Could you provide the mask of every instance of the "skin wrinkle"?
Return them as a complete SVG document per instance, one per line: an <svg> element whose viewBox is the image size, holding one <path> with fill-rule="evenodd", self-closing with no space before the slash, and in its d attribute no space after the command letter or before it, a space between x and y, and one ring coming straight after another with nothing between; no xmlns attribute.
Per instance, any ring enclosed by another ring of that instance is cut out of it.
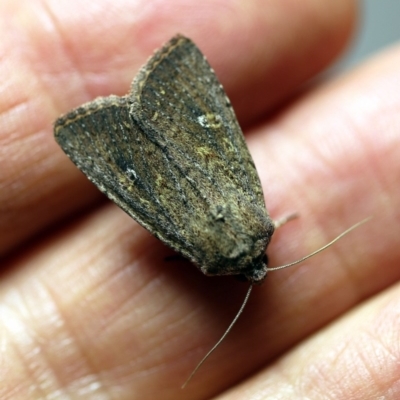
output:
<svg viewBox="0 0 400 400"><path fill-rule="evenodd" d="M83 249L78 249L78 252L81 253L86 254L86 251ZM156 317L163 314L161 309L157 313ZM154 286L155 283L154 280L150 280L151 286ZM146 286L147 291L148 289L148 285L145 286L140 289L140 293L142 292L142 288L144 290ZM140 364L140 359L136 357L136 361ZM92 259L96 258L96 254L95 254L91 256ZM161 340L163 339L161 337L157 337L154 339ZM135 297L139 295L139 294L136 290L135 293ZM168 306L163 303L163 309L164 309ZM86 263L91 263L90 260L86 260L85 264ZM158 352L157 346L153 347L157 350L154 351ZM121 311L120 308L121 304L118 304L119 310L120 311ZM145 356L144 356L140 358L145 360ZM93 240L96 242L101 242L98 240ZM48 289L51 290L51 286L46 285L50 288ZM56 295L57 292L54 292L53 295ZM129 301L133 300L131 299L133 298L129 298ZM153 323L148 321L146 323ZM147 356L150 354L148 353L145 355ZM96 286L99 286L99 284L96 284ZM101 249L104 250L104 247ZM143 325L140 326L143 328ZM127 235L123 235L124 237ZM115 316L116 318L118 317L116 316ZM169 326L170 328L172 327L170 326ZM108 277L107 280L109 279ZM104 335L104 330L103 333Z"/></svg>
<svg viewBox="0 0 400 400"><path fill-rule="evenodd" d="M20 138L23 133L17 124L18 122L14 116L16 114L22 114L28 110L31 102L30 97L24 97L15 101L11 103L5 102L8 107L4 108L4 104L1 105L1 132L6 131L8 135L0 135L0 150L2 155L8 154L10 153L5 151L6 146L12 147L13 144ZM11 90L8 86L6 91ZM1 93L0 98L3 97ZM23 96L22 92L20 96ZM3 91L0 89L2 93Z"/></svg>
<svg viewBox="0 0 400 400"><path fill-rule="evenodd" d="M398 309L396 306L394 297L388 300L379 315L379 319L376 323L378 334L374 336L375 331L371 330L367 331L367 335L380 344L383 349L383 351L391 355L391 363L386 363L386 358L381 355L378 359L384 368L387 367L391 373L385 374L390 380L390 385L385 385L385 382L382 382L382 392L386 386L393 387L395 382L399 382L398 374L400 361L400 351L398 343L399 333L398 335L399 329L387 329L386 326L387 325L386 320L396 321L393 326L399 327L400 323L399 313L395 311ZM391 346L389 340L387 342L384 340L388 335L390 340L391 333L395 337L394 342L398 346ZM371 346L374 354L376 350ZM379 374L376 379L379 383ZM369 365L370 360L367 360Z"/></svg>
<svg viewBox="0 0 400 400"><path fill-rule="evenodd" d="M16 90L16 87L19 82L19 80L12 83L15 88L13 91L14 96L12 95L8 96L2 103L1 124L3 127L2 132L5 131L0 137L0 142L2 146L1 152L8 155L3 161L10 164L14 161L12 153L18 154L24 149L12 149L13 141L16 142L17 140L32 141L36 140L37 134L43 131L39 125L36 129L38 130L29 135L27 135L21 127L21 118L27 117L28 113L33 114L32 107L37 102L29 98L28 92L36 87L35 82L28 84L25 91ZM10 151L5 152L4 146L8 144L11 149L11 156L10 155ZM15 80L15 76L13 74L11 79ZM11 103L10 100L14 100ZM7 170L7 165L5 169Z"/></svg>
<svg viewBox="0 0 400 400"><path fill-rule="evenodd" d="M39 351L42 356L41 361L46 363L46 367L41 369L48 375L50 371L52 377L51 382L48 382L48 376L43 376L42 382L47 382L49 386L53 386L55 387L62 386L62 380L59 374L52 364L51 360L47 356L47 350L48 343L42 342L36 342L36 344L39 349ZM37 282L41 289L45 291L47 294L46 298L50 297L53 300L52 305L56 307L52 307L51 306L52 310L53 317L47 322L51 322L51 319L60 321L56 326L57 330L68 326L65 323L65 319L60 312L60 309L57 305L54 299L49 290L45 286L42 282ZM36 381L39 381L39 386L43 392L43 394L48 391L49 387L42 387L41 380L36 378ZM34 314L29 315L29 320L36 320ZM31 308L27 302L24 307L28 310ZM39 331L35 335L30 335L33 337L40 337ZM72 339L73 335L67 335ZM35 327L35 324L30 324L30 325ZM54 310L57 314L53 314ZM41 294L40 297L44 297ZM72 343L72 340L69 341Z"/></svg>
<svg viewBox="0 0 400 400"><path fill-rule="evenodd" d="M292 167L289 162L286 169L284 164L279 170L274 170L272 175L274 180L278 182L284 182L292 175L296 175L299 170L308 172L309 180L315 180L315 165L320 164L317 171L323 171L324 175L335 176L336 174L331 163L327 163L326 158L322 158L316 147L308 147L305 151L301 150L299 152L303 154L303 165L298 168L288 168ZM299 219L297 223L301 225L305 218L312 221L313 231L313 235L308 235L309 241L307 245L308 252L312 251L316 248L332 239L330 232L334 232L334 229L326 230L326 220L317 220L313 213L305 213L300 215ZM295 202L291 208L292 211L305 210L312 207L314 196L311 189L314 184L307 185L302 181L294 179L290 179L291 184L288 190L291 193L296 193ZM289 138L284 132L280 137L276 136L277 140L284 142L280 145L275 142L275 148L289 147L298 149L302 145L302 141L297 141L299 145L296 145L296 137ZM268 190L265 194L267 204L269 204L268 208L271 212L273 218L278 218L283 211L275 211L273 205L268 199ZM274 236L275 240L280 236L285 237L285 232L278 230ZM274 154L269 154L268 158L270 165L275 165L274 160ZM285 128L278 125L273 128L274 134ZM318 196L322 188L316 188L315 191ZM339 230L341 227L339 223L333 227ZM294 259L302 255L298 254L289 258ZM276 241L274 242L275 248L281 245ZM267 135L269 141L272 135ZM286 259L280 262L280 263L289 261ZM311 165L309 159L313 160ZM320 159L321 163L317 163ZM300 245L304 246L304 242Z"/></svg>
<svg viewBox="0 0 400 400"><path fill-rule="evenodd" d="M17 394L19 389L28 386L27 382L35 381L32 371L29 367L28 363L19 363L18 366L19 373L22 368L25 372L24 376L30 376L33 378L32 380L28 379L22 379L18 381L15 378L8 386L7 383L5 389L10 397L13 393L9 391L12 386L12 390ZM18 356L19 360L23 360L26 358L26 354L22 352L22 350L18 344L11 340L7 342L8 350L10 346ZM6 335L6 330L8 330L11 337L11 333L8 329L9 324L4 324L4 338ZM0 316L4 312L0 309L1 313ZM2 388L0 386L0 395ZM9 311L7 314L9 315Z"/></svg>
<svg viewBox="0 0 400 400"><path fill-rule="evenodd" d="M18 61L19 69L24 65L29 65L30 69L26 72L26 76L19 74L17 83L20 83L21 77L24 78L25 87L26 91L15 91L20 97L26 93L26 98L22 101L16 103L23 103L27 104L27 111L32 110L30 104L35 105L39 101L46 103L46 107L41 108L41 111L46 110L49 105L49 102L44 100L42 95L41 99L37 98L29 99L31 92L36 91L42 94L46 94L45 86L40 79L41 75L39 70L35 75L32 70L35 64L35 60L30 52L24 52L20 51L18 46L15 46L12 50ZM30 36L26 34L21 40L21 33L24 29L18 29L19 41L22 42L21 48L35 49L35 44ZM42 123L47 125L39 125L36 129L40 131L48 128L46 118L42 118ZM30 19L25 15L23 20L14 18L19 25ZM11 74L14 74L15 67L13 66ZM31 79L25 79L29 75ZM20 15L26 11L25 9ZM12 31L16 31L15 27ZM13 58L9 59L13 61Z"/></svg>
<svg viewBox="0 0 400 400"><path fill-rule="evenodd" d="M28 191L32 186L37 185L43 186L40 167L38 167L36 162L34 169L29 168L28 170L26 167L26 161L25 164L23 162L21 168L26 172L26 176L30 176L29 182L21 185L21 190L14 187L17 191L14 196L7 192L4 192L4 196L5 196L11 200L4 203L9 206L7 215L11 215L9 213L18 208L18 200L23 203L27 198L26 196L22 196L18 192L24 190ZM40 138L42 137L42 132L47 132L48 126L47 127L48 121L45 117L46 112L43 117L38 120L35 116L37 122L36 126L29 125L32 130L29 134L30 140ZM38 101L45 102L44 100L37 100L37 96L33 102L33 100L29 101L29 97L27 97L22 104L28 111L38 107L34 107ZM36 204L40 203L41 197L35 197L35 193L38 191L33 191L29 201L33 209ZM36 76L29 85L26 89L37 90L38 82L38 77ZM26 58L29 52L26 53L22 53L17 55L17 59L21 59L18 64L23 65L26 63L22 58L22 54ZM46 156L42 157L42 154L39 161L42 165L46 165ZM48 193L43 193L43 190L38 192L44 197L48 195ZM23 133L23 129L19 128L14 130ZM49 160L53 160L53 152L48 158ZM38 92L45 93L42 87ZM8 240L13 241L10 237L9 239L5 239L6 243ZM35 63L28 62L27 64L33 66L31 65ZM16 50L14 48L13 53L16 54ZM48 103L43 109L47 109ZM21 91L21 93L26 93L26 91ZM8 182L11 178L13 177L8 177ZM6 225L7 220L3 221ZM16 180L12 179L10 180L13 182ZM34 146L33 149L37 148L37 146ZM24 137L28 137L25 133ZM42 146L42 150L46 149ZM32 158L32 151L30 155ZM12 172L15 174L17 172ZM45 135L47 138L47 134ZM19 174L21 175L21 171Z"/></svg>
<svg viewBox="0 0 400 400"><path fill-rule="evenodd" d="M77 245L77 252L83 255L80 260L79 264L83 266L90 265L97 259L100 253L104 254L104 251L109 252L115 261L115 254L118 260L118 254L113 247L115 243L102 240L98 240L93 238L94 240L90 243L98 243L98 249L93 253L93 245L86 249L86 245L80 249L78 242ZM118 279L118 275L126 268L123 266L119 267L117 271L112 268L113 275L106 275L102 273L96 271L107 271L106 266L97 265L96 270L92 282L90 286L90 297L96 297L95 292L104 286L109 286L112 282L113 279ZM115 309L110 311L110 315L114 315ZM67 261L69 257L68 255L65 258ZM119 265L121 262L114 261ZM99 239L104 236L102 234ZM87 254L90 254L89 259ZM104 257L107 259L110 257ZM66 279L70 279L67 276ZM87 300L90 302L90 299Z"/></svg>
<svg viewBox="0 0 400 400"><path fill-rule="evenodd" d="M133 319L132 311L128 311L132 303L141 304L141 297L146 298L148 292L155 292L154 287L160 286L162 289L162 281L166 280L163 278L158 278L151 273L146 275L146 279L141 281L140 285L135 285L135 289L132 291L130 296L126 297L122 303L118 303L118 310L111 310L110 315L113 319L128 316ZM126 275L126 269L134 268L129 260L128 263L123 267L119 268L116 274L114 273L112 277L107 277L100 283L96 285L98 287L107 281L107 286L115 281L121 280L122 276ZM163 314L166 308L170 308L163 302L161 309L158 309L156 313L149 316L145 323L140 326L143 328L149 325L153 324L153 319L156 319ZM134 272L128 272L129 277L134 277ZM134 314L140 313L141 306L139 310L135 310ZM140 265L140 261L136 260L134 264ZM94 293L93 297L97 297ZM174 302L176 300L170 300ZM105 324L109 326L109 323Z"/></svg>
<svg viewBox="0 0 400 400"><path fill-rule="evenodd" d="M345 363L349 365L348 369L349 373L348 374L341 383L342 389L342 395L343 397L347 391L347 394L358 392L357 388L352 388L352 381L359 381L363 383L363 387L368 382L374 382L372 370L369 366L369 362L367 358L363 357L363 351L359 351L359 349L350 348L350 352L346 353L348 354L343 357L347 362ZM340 382L335 383L331 386L338 387L337 383L340 383ZM337 356L339 364L342 360ZM353 354L351 358L347 355L350 353Z"/></svg>
<svg viewBox="0 0 400 400"><path fill-rule="evenodd" d="M333 399L338 398L345 395L348 389L346 384L338 385L340 382L340 377L337 379L331 379L336 377L336 375L332 376L327 369L325 364L323 368L326 372L325 376L326 382L332 382L331 385L325 385L327 386L338 387L336 386L342 387L340 395L336 394L332 397ZM351 351L351 346L349 349L349 344L350 343L346 342L346 346L341 347L340 352L334 354L334 358L332 364L332 365L341 364L343 360L347 360L346 356L346 352ZM349 372L350 375L355 372L354 365L350 365ZM356 364L353 358L349 359L352 364ZM348 380L349 381L353 380L350 377ZM323 387L322 389L320 392L323 392Z"/></svg>
<svg viewBox="0 0 400 400"><path fill-rule="evenodd" d="M393 176L386 176L386 174L382 167L380 167L379 159L381 158L383 153L388 153L388 159L393 158L390 156L395 154L395 147L389 143L386 144L387 151L380 150L372 153L371 158L372 162L367 166L369 175L373 178L369 181L374 185L374 189L376 192L381 194L380 198L382 202L382 209L386 209L385 204L386 206L388 195L385 194L389 192L392 185L394 180L397 178Z"/></svg>
<svg viewBox="0 0 400 400"><path fill-rule="evenodd" d="M42 4L43 15L48 17L47 20L51 23L52 29L52 33L56 32L57 36L53 41L57 43L57 48L64 54L63 61L64 65L66 60L68 60L68 70L73 71L74 81L78 78L79 82L74 85L84 94L83 98L90 98L89 91L86 82L85 76L79 67L79 63L77 59L73 57L74 53L71 49L69 42L59 20L49 5L47 0L40 0L41 6ZM54 115L57 115L57 110L63 109L61 102L57 104L59 96L52 96ZM48 85L43 82L42 87L47 89ZM41 76L40 70L38 75Z"/></svg>
<svg viewBox="0 0 400 400"><path fill-rule="evenodd" d="M342 115L347 117L345 121L345 125L350 128L350 132L357 132L357 134L352 136L361 139L357 140L353 148L357 148L357 154L367 154L371 153L374 154L374 146L371 146L371 144L365 142L365 135L362 135L362 131L365 130L363 127L359 127L357 123L351 115L344 110L341 110ZM373 184L376 189L376 193L385 193L386 191L381 190L382 184L379 182L384 180L379 178L379 172L377 169L378 163L374 163L374 164L370 162L366 163L364 162L362 165L362 169L373 179L369 179L369 184ZM359 164L357 159L356 166L360 168ZM351 168L345 168L344 173ZM351 163L354 164L354 160L351 159ZM368 158L371 160L371 157Z"/></svg>
<svg viewBox="0 0 400 400"><path fill-rule="evenodd" d="M102 323L105 327L106 331L112 324L113 320L118 319L125 315L125 308L129 309L132 302L137 302L135 300L142 290L142 286L138 292L136 289L132 296L124 296L123 301L116 304L111 303L110 306L113 305L111 309L102 309ZM106 276L98 282L91 288L90 295L88 301L90 304L91 298L95 299L99 293L107 292L106 293L112 296L113 291L112 288L116 282L121 281L121 277L126 276L126 269L130 267L128 264L123 266L116 271L110 276ZM129 277L131 277L133 273L129 273ZM105 316L104 311L108 310ZM144 285L147 286L147 283Z"/></svg>
<svg viewBox="0 0 400 400"><path fill-rule="evenodd" d="M165 318L165 311L170 309L172 304L176 303L177 299L171 299L167 304L164 297L164 301L157 308L157 310L152 309L152 313L146 312L146 320L140 326L140 330L143 331L152 330L148 328L154 325L154 326L158 326L157 320ZM126 304L133 302L137 303L138 312L136 309L134 312L130 311L130 315L128 312L123 312L122 308L117 312L122 316L126 316L130 318L130 319L134 319L134 315L141 311L141 309L145 307L141 306L142 302L137 300L143 295L145 299L147 291L152 291L154 286L158 286L161 284L158 282L154 282L154 280L149 280L145 285L140 287L139 290L135 290L134 296L127 299ZM152 338L157 342L155 343L159 345L164 342L165 336L165 331L162 336ZM172 325L168 325L168 327L170 330ZM140 358L136 357L135 359L137 360ZM124 305L119 304L119 307ZM145 356L141 357L144 358Z"/></svg>
<svg viewBox="0 0 400 400"><path fill-rule="evenodd" d="M165 333L169 331L173 333L175 326L185 326L184 321L194 319L190 316L197 315L196 310L192 308L184 313L184 318L178 317L173 317L173 323L169 322L167 330L163 334L163 338L159 337L155 338L157 343L161 339L161 342L157 344L162 347L168 347L172 343L181 342L173 335L171 336ZM162 365L163 367L169 363L175 364L175 363L179 364L179 359L184 358L189 360L193 359L189 356L192 354L196 355L195 359L200 359L215 341L214 337L205 343L200 343L195 346L188 349L186 347L182 355L176 354L176 358L163 361L162 363L156 365ZM180 297L175 299L174 299L168 304L162 307L168 311L169 319L171 319L171 309L175 308L179 309ZM198 325L202 327L202 329L207 329L207 324L211 321L205 320L203 316L203 322L198 322ZM151 316L152 321L156 317L161 316L163 318L168 313L162 313L161 309L157 311L157 315ZM225 329L226 325L222 325L221 330ZM159 350L155 350L155 354L159 353L160 346ZM193 363L190 363L190 368L193 368ZM204 307L197 307L197 309L201 309ZM220 333L218 330L217 337ZM175 302L178 306L174 306ZM167 337L167 342L164 341ZM150 371L154 372L152 368Z"/></svg>
<svg viewBox="0 0 400 400"><path fill-rule="evenodd" d="M369 350L367 354L365 351L365 347L358 349L359 350L357 355L359 360L362 364L366 373L366 377L364 374L362 377L362 382L375 382L379 381L379 377L371 363L371 360L369 356L371 353ZM368 331L364 331L364 339L368 338L369 339L362 342L367 342L374 354L379 348L373 349L370 343L379 343L380 347L384 348L383 343L376 339L379 339L371 335ZM375 362L379 360L378 358L374 358ZM360 370L358 367L358 371Z"/></svg>
<svg viewBox="0 0 400 400"><path fill-rule="evenodd" d="M17 319L25 326L24 333L25 337L23 347L20 342L16 347L16 351L20 354L20 359L27 362L21 363L32 378L30 381L33 382L30 386L35 388L35 391L39 391L44 398L47 389L42 386L43 379L40 379L40 375L42 375L44 371L50 371L47 363L45 363L46 359L40 359L40 364L36 362L31 363L30 358L35 359L36 354L38 353L37 349L42 349L42 342L35 339L41 337L33 330L31 325L27 324L25 320L27 316L23 319L21 318ZM23 292L19 292L18 297L24 304L24 309L29 310L28 304L24 300ZM37 373L38 365L42 373ZM5 328L8 324L4 324ZM33 354L33 358L29 356ZM22 352L18 349L21 348ZM20 335L16 336L20 338ZM26 343L27 339L29 343ZM43 351L39 352L43 354ZM44 362L45 366L42 366Z"/></svg>
<svg viewBox="0 0 400 400"><path fill-rule="evenodd" d="M101 390L107 392L107 385L102 384L101 375L94 372L97 371L97 364L87 350L87 346L82 343L79 339L86 339L84 334L82 338L80 327L75 327L68 322L68 315L63 312L63 306L57 302L57 292L52 289L51 285L46 284L45 279L43 282L43 287L47 292L51 299L55 309L63 326L63 330L66 331L68 338L70 338L69 347L74 346L73 354L74 353L73 357L76 358L76 353L81 354L79 355L80 365L82 360L86 360L84 368L87 372L83 375L78 373L79 378L71 380L66 380L59 377L59 380L63 383L59 386L67 388L73 386L75 381L80 381L83 376L95 376L96 378L94 381L99 383ZM50 370L57 371L56 367L52 366ZM61 371L57 374L59 375L65 371ZM67 386L64 385L68 382ZM80 368L82 368L81 364Z"/></svg>
<svg viewBox="0 0 400 400"><path fill-rule="evenodd" d="M307 152L304 160L307 160L312 159L314 164L317 160L322 162L318 170L323 171L325 175L332 176L338 175L337 166L334 165L328 157L323 157L323 153L321 153L320 146L315 142L308 145L313 147L311 149L307 147ZM300 199L305 203L311 204L312 196L310 196L309 190L304 189L308 186L301 183L300 188L303 190L293 190L292 186L291 191L302 193ZM314 237L325 238L320 240L323 242L328 239L327 235L322 234L327 230L322 228L322 226L326 226L326 219L318 221L314 219L314 223L312 225L315 227L320 227L318 235ZM344 254L339 253L338 246L337 248L332 250L336 252L336 258L340 261L340 265L348 266L348 261L344 263ZM349 268L342 267L349 278L351 277L351 282L355 282L357 281ZM360 294L362 289L359 285L353 284L353 292L358 293L361 299L365 296ZM349 130L354 132L354 124L352 118L351 120L350 115L345 124L346 127L353 126L353 128ZM278 122L273 129L284 130L286 123L280 124L278 119ZM363 170L373 172L373 166L372 166L364 162ZM360 139L357 143L358 148L362 147L363 143ZM278 173L282 172L282 176L286 176L286 170L278 171ZM347 165L343 169L343 173L347 173L348 168ZM313 152L313 157L309 156L308 152ZM291 144L295 138L295 137L290 137ZM311 249L314 245L314 241L309 246ZM363 154L363 150L358 150L359 154ZM288 135L283 135L285 142ZM374 182L376 183L379 181L375 177ZM366 148L366 143L363 147ZM297 182L294 179L294 184ZM270 141L270 134L268 137ZM325 172L329 170L329 173ZM313 218L311 215L309 218ZM336 223L335 226L339 224Z"/></svg>
<svg viewBox="0 0 400 400"><path fill-rule="evenodd" d="M347 286L352 288L349 292L353 293L353 299L360 299L365 297L362 294L362 288L357 283L355 272L351 266L355 261L351 255L349 256L347 252L341 251L342 246L339 243L328 250L330 254L330 262L331 266L334 265L334 269L340 268L342 272L341 282ZM317 219L313 216L307 217L313 219L313 233L312 238L318 238L318 243L315 245L315 239L309 239L313 241L307 246L311 249L314 245L318 247L319 243L324 243L331 240L330 236L327 232L335 232L335 230L340 229L340 223L333 220L332 229L326 229L327 221L322 213L321 218ZM324 175L331 181L342 181L342 178L338 177L338 179L332 178L338 175L337 169L331 159L325 156L320 152L316 143L314 147L312 143L311 146L313 155L312 160L318 160L320 165L318 169ZM307 198L308 189L305 189L303 194L304 198ZM312 197L309 197L308 204L312 204ZM343 170L348 171L347 167ZM341 174L339 171L339 177Z"/></svg>
<svg viewBox="0 0 400 400"><path fill-rule="evenodd" d="M360 382L363 386L359 388L365 388L363 382L379 382L379 378L374 380L374 371L381 371L381 368L374 367L371 371L372 366L371 359L382 360L386 360L388 357L382 357L378 358L374 357L371 358L371 354L370 349L374 352L375 347L372 343L375 341L381 342L379 334L375 331L375 327L377 327L385 332L391 332L385 328L386 321L382 327L379 320L374 321L375 314L379 314L384 321L388 320L381 315L386 313L381 311L386 308L392 310L394 309L390 302L385 301L383 308L377 308L373 315L370 313L364 323L367 329L363 328L357 332L357 337L362 337L362 339L355 341L359 344L354 348L354 336L344 336L343 333L337 334L334 341L335 345L334 349L337 349L336 343L340 343L340 353L335 350L334 355L337 363L349 362L355 364L345 369L351 371L355 372L360 369L356 367L361 360L365 366L364 368L369 371L368 377L360 376L362 378L361 382L355 375L354 379L349 376L347 376L343 382L339 373L338 377L339 381L331 379L336 376L331 373L332 369L335 365L335 361L331 360L327 363L326 357L322 355L321 371L326 371L326 377L322 380L316 380L311 374L308 379L311 383L311 387L313 387L315 382L325 382L321 390L326 392L326 382L332 381L332 385L328 385L336 388L339 387L343 387L343 389L347 394L347 399L352 387L352 382ZM352 331L353 325L351 325L345 330L348 332ZM333 370L342 370L343 368L340 364ZM393 375L395 376L398 374L394 373L395 374L383 374L389 377ZM352 392L355 393L360 389L354 388ZM392 365L399 365L395 360ZM387 350L389 349L384 345L382 347ZM356 356L352 356L351 353L356 353ZM369 324L370 322L374 324L371 327ZM363 346L367 342L367 347ZM304 376L308 376L310 374L304 374ZM313 366L319 365L314 363ZM386 388L388 385L383 384ZM344 384L348 381L348 385Z"/></svg>
<svg viewBox="0 0 400 400"><path fill-rule="evenodd" d="M96 6L85 4L83 13L77 18L69 14L69 8L67 10L64 24L60 23L60 18L64 16L53 10L58 3L51 4L51 2L43 0L45 12L49 15L59 39L50 41L50 46L58 42L62 45L57 44L56 55L60 60L53 69L44 71L39 70L48 92L52 94L53 102L56 106L54 117L65 111L73 105L77 105L100 95L115 93L119 93L126 90L129 85L132 75L135 70L134 66L137 61L131 58L130 52L125 50L113 55L105 62L95 63L96 58L101 56L106 51L105 47L110 46L114 43L112 39L116 29L110 30L105 34L101 31L100 27L108 28L111 23L96 24L94 30L81 32L85 41L91 41L98 30L102 39L99 45L91 48L92 49L82 55L81 49L86 43L67 39L68 34L79 24L80 19L84 20L87 25L94 24L93 18L97 18ZM133 28L126 31L125 35L119 35L114 39L119 42L123 42L125 37L130 45L135 42L131 40ZM59 84L60 80L65 81L65 92L54 91L54 84ZM113 3L110 3L107 13L107 19L112 21L114 13ZM126 73L120 76L120 69L127 69ZM131 61L127 67L127 55ZM47 42L47 36L40 41ZM121 12L117 15L121 19ZM123 19L120 24L124 25ZM116 50L114 45L112 51ZM125 79L125 75L130 77ZM112 91L111 86L115 87Z"/></svg>
<svg viewBox="0 0 400 400"><path fill-rule="evenodd" d="M51 293L53 294L52 299L53 297L53 304L57 304L56 298L58 296L54 297L54 294L52 290L51 291L52 287L51 285L45 285L45 287L47 287L49 295ZM74 335L70 334L69 337L73 338L75 337L79 337L79 335ZM61 311L62 307L58 306L59 314L62 315ZM66 320L65 316L62 320ZM92 369L88 368L89 371ZM75 333L77 333L76 330ZM94 370L93 367L92 370Z"/></svg>

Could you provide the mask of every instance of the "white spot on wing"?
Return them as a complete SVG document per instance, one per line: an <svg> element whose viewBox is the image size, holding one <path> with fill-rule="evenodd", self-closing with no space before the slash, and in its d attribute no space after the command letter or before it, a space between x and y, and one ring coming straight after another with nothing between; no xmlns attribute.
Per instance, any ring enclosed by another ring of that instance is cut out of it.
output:
<svg viewBox="0 0 400 400"><path fill-rule="evenodd" d="M221 116L217 114L210 113L208 114L202 115L197 118L198 122L202 127L207 128L211 128L216 129L220 128L222 124L222 120Z"/></svg>

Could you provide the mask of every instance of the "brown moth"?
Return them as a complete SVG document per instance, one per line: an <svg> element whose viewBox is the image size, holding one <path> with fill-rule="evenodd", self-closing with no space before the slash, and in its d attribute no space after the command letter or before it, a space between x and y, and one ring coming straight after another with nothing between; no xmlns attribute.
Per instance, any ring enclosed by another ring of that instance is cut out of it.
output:
<svg viewBox="0 0 400 400"><path fill-rule="evenodd" d="M122 97L112 96L98 98L75 109L58 119L55 124L55 138L66 154L95 185L128 214L159 239L190 260L206 275L237 275L251 284L243 304L236 317L221 339L199 364L189 379L230 330L244 308L253 284L263 282L269 269L267 265L266 249L276 228L294 216L273 222L267 211L259 178L231 104L214 72L201 52L190 39L177 35L151 57L133 81L130 92ZM281 268L298 263L317 253L350 231L354 226L327 245L302 259Z"/></svg>
<svg viewBox="0 0 400 400"><path fill-rule="evenodd" d="M140 71L132 84L131 91L127 96L99 98L76 109L57 120L55 127L56 140L71 159L96 186L150 232L194 263L207 275L241 275L252 283L262 282L267 272L265 251L274 231L274 224L267 212L260 182L256 170L230 102L211 67L193 42L181 36L176 36L154 55Z"/></svg>

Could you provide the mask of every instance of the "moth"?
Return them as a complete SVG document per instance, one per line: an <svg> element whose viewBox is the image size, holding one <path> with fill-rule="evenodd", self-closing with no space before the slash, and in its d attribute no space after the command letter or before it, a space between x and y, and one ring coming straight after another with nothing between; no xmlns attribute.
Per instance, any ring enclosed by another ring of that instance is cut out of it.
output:
<svg viewBox="0 0 400 400"><path fill-rule="evenodd" d="M230 101L205 57L190 39L178 34L156 52L140 70L133 82L129 93L121 97L116 96L100 97L75 109L58 119L55 124L55 139L72 161L96 186L129 215L159 239L190 260L206 275L236 275L250 283L250 287L239 313L217 345L231 328L242 311L253 285L264 280L268 271L266 249L276 228L292 217L275 222L270 217L267 211L259 178ZM320 250L294 263L302 261Z"/></svg>

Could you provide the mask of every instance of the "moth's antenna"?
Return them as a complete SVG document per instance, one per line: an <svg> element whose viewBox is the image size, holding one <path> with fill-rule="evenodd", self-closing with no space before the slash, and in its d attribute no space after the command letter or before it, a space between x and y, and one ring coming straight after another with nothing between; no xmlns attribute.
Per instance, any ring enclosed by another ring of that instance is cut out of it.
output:
<svg viewBox="0 0 400 400"><path fill-rule="evenodd" d="M184 383L181 388L185 388L186 386L201 366L211 354L220 344L231 330L238 319L239 317L242 313L248 300L253 287L253 285L250 285L243 302L238 312L233 320L222 336L219 340L209 351L198 364Z"/></svg>
<svg viewBox="0 0 400 400"><path fill-rule="evenodd" d="M243 302L237 314L225 332L219 340L203 358L198 364L184 383L181 388L185 388L188 383L206 360L212 353L221 343L232 329L234 325L243 311L247 302L253 287L253 285L250 285ZM300 263L321 252L332 245L346 235L363 224L369 221L373 217L368 217L352 226L339 235L334 239L330 242L315 251L304 257L300 259L290 263L280 266L266 269L269 271L273 271L289 267ZM298 217L297 213L289 215L289 216L277 221L275 225L275 228L279 227L291 220Z"/></svg>
<svg viewBox="0 0 400 400"><path fill-rule="evenodd" d="M368 217L352 226L339 235L334 239L332 241L313 252L306 256L300 259L290 263L281 266L269 268L266 270L270 271L273 271L289 267L300 263L308 259L321 252L332 245L346 235L363 224L370 220L373 217Z"/></svg>

